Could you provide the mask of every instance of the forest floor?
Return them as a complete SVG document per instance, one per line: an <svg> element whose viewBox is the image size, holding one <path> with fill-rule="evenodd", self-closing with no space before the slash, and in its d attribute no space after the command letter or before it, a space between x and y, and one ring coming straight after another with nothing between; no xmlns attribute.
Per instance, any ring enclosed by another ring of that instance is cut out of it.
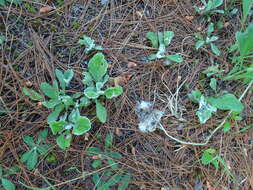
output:
<svg viewBox="0 0 253 190"><path fill-rule="evenodd" d="M6 6L0 6L0 36L4 36L0 46L1 50L0 59L0 162L1 168L6 171L16 164L20 169L8 178L19 190L33 188L76 190L108 189L97 187L92 177L97 172L103 181L108 166L104 162L102 168L95 168L90 165L95 158L88 155L86 149L91 146L103 149L105 136L113 133L113 145L110 150L121 154L120 159L113 160L119 164L119 169L112 171L127 173L130 177L127 190L232 190L236 189L245 190L253 189L253 130L250 126L253 122L253 98L251 88L246 92L241 101L245 107L238 120L228 118L231 129L227 133L222 129L218 130L205 146L183 145L166 136L162 130L146 133L140 131L138 127L139 121L135 110L139 101L143 100L151 102L155 108L164 112L161 122L167 132L174 137L185 141L202 143L229 114L227 110L218 110L204 124L200 124L197 114L198 105L189 99L188 94L197 89L207 96L212 96L215 92L209 87L210 79L203 71L216 65L223 75L216 75L217 89L229 91L239 98L248 86L240 81L226 81L221 79L234 67L230 58L234 55L227 50L235 43L235 35L241 28L241 1L231 1L225 0L219 8L225 10L227 14L215 14L210 16L211 21L220 26L213 31L213 35L220 37L215 43L220 51L220 56L215 55L207 45L195 50L196 32L205 35L210 22L197 14L193 6L202 7L201 0L115 0L102 1L98 0L64 0L37 1L24 0L18 4L6 2ZM108 114L107 122L101 123L95 119L95 105L81 110L81 114L93 117L92 129L84 135L74 136L70 147L64 150L57 146L55 137L50 130L45 143L52 145L47 156L40 156L34 170L28 170L20 160L21 155L29 149L22 137L27 135L36 138L41 130L48 128L47 117L51 111L22 93L22 87L31 88L41 93L40 83L45 81L49 83L56 78L54 72L56 68L61 70L74 69L74 80L70 83L74 90L83 90L82 73L87 70L87 63L95 52L85 53L85 46L78 43L84 34L94 39L96 44L103 47L102 51L109 64L110 80L112 84L120 84L123 88L123 93L115 99L106 99L105 104ZM157 32L173 31L175 35L166 51L169 55L179 53L183 58L182 62L178 63L171 61L167 66L164 59L147 60L148 56L156 51L146 37L147 32ZM220 158L218 168L211 164L203 164L203 152L209 149L216 150L215 154ZM177 95L177 102L174 102L174 115L168 107L171 96L170 92ZM114 184L109 189L120 189L120 185Z"/></svg>

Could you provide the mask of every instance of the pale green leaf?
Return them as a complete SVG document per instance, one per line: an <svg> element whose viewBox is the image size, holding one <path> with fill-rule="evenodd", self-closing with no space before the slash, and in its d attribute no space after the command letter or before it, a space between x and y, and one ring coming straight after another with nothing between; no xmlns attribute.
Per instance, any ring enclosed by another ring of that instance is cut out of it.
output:
<svg viewBox="0 0 253 190"><path fill-rule="evenodd" d="M90 120L86 117L82 116L79 116L76 121L72 133L76 135L81 135L85 133L91 129L91 124Z"/></svg>
<svg viewBox="0 0 253 190"><path fill-rule="evenodd" d="M118 97L121 93L122 95L123 89L121 86L115 86L117 87L113 87L107 88L104 92L104 93L106 97L106 98L110 99L114 97Z"/></svg>
<svg viewBox="0 0 253 190"><path fill-rule="evenodd" d="M26 95L31 99L37 101L42 101L43 99L43 97L37 92L31 89L27 88L24 87L22 90L22 92Z"/></svg>
<svg viewBox="0 0 253 190"><path fill-rule="evenodd" d="M26 165L27 169L29 170L33 170L37 163L38 159L38 154L36 150L33 150L30 156L32 156L27 160Z"/></svg>
<svg viewBox="0 0 253 190"><path fill-rule="evenodd" d="M96 114L98 119L103 123L105 123L107 118L107 113L106 108L98 101L100 100L96 100Z"/></svg>
<svg viewBox="0 0 253 190"><path fill-rule="evenodd" d="M174 36L174 32L172 31L166 31L163 33L164 37L164 42L165 46L168 46L171 42L171 41Z"/></svg>
<svg viewBox="0 0 253 190"><path fill-rule="evenodd" d="M223 126L223 130L225 134L226 133L229 132L231 128L231 124L230 121L226 121Z"/></svg>
<svg viewBox="0 0 253 190"><path fill-rule="evenodd" d="M150 40L153 48L158 48L158 38L157 33L149 32L147 32L146 37L147 38Z"/></svg>
<svg viewBox="0 0 253 190"><path fill-rule="evenodd" d="M205 41L204 40L200 40L196 42L195 46L196 50L197 50L205 44Z"/></svg>
<svg viewBox="0 0 253 190"><path fill-rule="evenodd" d="M65 121L53 121L49 123L49 125L53 134L54 135L55 135L60 132L64 130L64 126L68 123Z"/></svg>
<svg viewBox="0 0 253 190"><path fill-rule="evenodd" d="M14 184L9 180L4 178L1 178L2 186L3 186L5 190L15 190L16 189Z"/></svg>
<svg viewBox="0 0 253 190"><path fill-rule="evenodd" d="M72 136L71 135L67 133L65 133L61 134L61 135L57 137L56 141L58 145L61 149L65 149L69 147L72 139Z"/></svg>
<svg viewBox="0 0 253 190"><path fill-rule="evenodd" d="M110 133L106 135L105 142L105 147L108 148L112 147L113 138L113 134L111 133Z"/></svg>
<svg viewBox="0 0 253 190"><path fill-rule="evenodd" d="M28 136L23 136L23 138L22 136L23 140L28 146L33 147L35 146L35 143L32 137Z"/></svg>
<svg viewBox="0 0 253 190"><path fill-rule="evenodd" d="M100 159L96 159L98 160L94 160L92 163L92 167L95 169L99 167L99 165L100 167L102 163Z"/></svg>
<svg viewBox="0 0 253 190"><path fill-rule="evenodd" d="M215 78L211 78L210 83L211 84L209 84L211 88L215 91L217 90L217 80Z"/></svg>
<svg viewBox="0 0 253 190"><path fill-rule="evenodd" d="M252 23L250 24L249 25L245 31L246 32L237 32L236 34L236 38L240 53L241 57L244 57L248 55L253 49L253 25Z"/></svg>
<svg viewBox="0 0 253 190"><path fill-rule="evenodd" d="M250 12L251 8L253 4L253 1L251 0L242 0L243 6L243 20L242 18L243 22L244 24Z"/></svg>
<svg viewBox="0 0 253 190"><path fill-rule="evenodd" d="M220 56L220 51L216 45L212 43L209 45L211 45L211 49L214 54L218 56Z"/></svg>
<svg viewBox="0 0 253 190"><path fill-rule="evenodd" d="M64 108L64 105L62 104L60 104L56 106L54 111L49 114L47 118L48 123L53 122L51 121L56 121L59 115Z"/></svg>
<svg viewBox="0 0 253 190"><path fill-rule="evenodd" d="M95 81L96 82L101 82L103 81L103 77L106 73L107 72L108 64L104 57L105 56L101 53L96 53L90 60L88 64L88 70L91 75Z"/></svg>
<svg viewBox="0 0 253 190"><path fill-rule="evenodd" d="M178 54L173 54L175 55L167 55L166 57L170 60L174 62L179 63L183 62L183 60L182 56Z"/></svg>
<svg viewBox="0 0 253 190"><path fill-rule="evenodd" d="M59 95L59 93L58 88L55 88L49 84L45 82L42 82L40 85L40 87L44 94L50 98L55 99L57 99Z"/></svg>
<svg viewBox="0 0 253 190"><path fill-rule="evenodd" d="M197 112L196 113L196 114L198 117L201 124L204 124L207 120L211 118L212 114L212 113L217 111L216 107L215 107L212 105L208 104L205 98L203 97L205 96L201 96L199 103L199 107Z"/></svg>
<svg viewBox="0 0 253 190"><path fill-rule="evenodd" d="M100 95L95 87L87 87L84 91L84 95L89 99L97 99Z"/></svg>

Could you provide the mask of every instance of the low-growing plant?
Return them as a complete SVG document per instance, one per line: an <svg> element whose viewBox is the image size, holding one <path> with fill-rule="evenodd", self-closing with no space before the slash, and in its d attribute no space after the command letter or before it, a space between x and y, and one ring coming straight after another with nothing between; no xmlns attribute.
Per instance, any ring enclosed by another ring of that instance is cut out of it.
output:
<svg viewBox="0 0 253 190"><path fill-rule="evenodd" d="M210 96L212 97L205 96L198 90L193 90L188 96L192 101L199 104L198 112L197 110L196 114L198 117L201 124L205 123L207 120L211 118L212 114L216 112L218 110L216 109L223 110L228 110L233 112L239 114L243 111L244 107L242 103L232 94L227 92L222 92L219 94L215 96Z"/></svg>
<svg viewBox="0 0 253 190"><path fill-rule="evenodd" d="M28 170L33 170L37 164L39 155L45 155L48 153L50 146L50 145L45 143L48 133L48 131L49 130L45 129L41 131L40 132L36 141L36 143L31 136L23 136L23 140L30 148L27 152L23 153L20 159L21 164L22 163L25 163Z"/></svg>
<svg viewBox="0 0 253 190"><path fill-rule="evenodd" d="M212 34L214 30L214 25L215 24L211 23L208 25L207 34L208 35L204 36L199 33L196 33L195 36L198 41L196 42L195 47L197 51L200 47L210 45L211 49L212 52L218 56L220 55L220 51L216 45L213 43L219 39L217 36L212 36Z"/></svg>
<svg viewBox="0 0 253 190"><path fill-rule="evenodd" d="M152 47L158 50L156 54L152 54L149 56L149 60L159 59L163 59L164 58L177 63L181 63L183 60L182 56L180 54L176 54L168 55L166 51L166 47L170 44L174 36L174 32L172 31L165 31L163 32L158 32L156 33L152 32L148 32L146 35L146 36L150 41L152 45ZM164 64L167 64L167 62L164 62Z"/></svg>
<svg viewBox="0 0 253 190"><path fill-rule="evenodd" d="M0 178L1 182L0 186L1 186L6 190L15 190L16 188L12 181L8 179L8 177L14 174L20 170L19 166L17 165L16 165L12 167L8 170L6 171L2 169L4 168L0 167Z"/></svg>
<svg viewBox="0 0 253 190"><path fill-rule="evenodd" d="M104 146L104 151L100 148L96 147L90 147L86 149L87 153L93 160L92 164L92 168L97 169L101 168L105 165L109 165L111 169L108 169L101 175L97 172L92 175L92 179L95 186L97 190L110 190L111 186L115 187L116 185L118 190L125 190L128 186L130 178L131 180L131 175L128 173L123 172L119 165L115 160L121 158L122 156L119 152L115 152L110 150L112 148L113 144L113 136L110 132L110 134L106 135Z"/></svg>
<svg viewBox="0 0 253 190"><path fill-rule="evenodd" d="M104 49L100 46L95 44L95 41L89 37L85 35L83 35L83 39L81 39L77 42L81 45L83 45L87 48L85 48L85 52L88 53L93 50L102 50Z"/></svg>
<svg viewBox="0 0 253 190"><path fill-rule="evenodd" d="M83 83L88 87L84 90L84 94L86 98L95 102L96 104L96 114L98 119L103 123L105 123L107 119L107 112L105 107L103 106L102 101L100 97L104 96L109 99L116 97L118 97L123 91L122 87L120 86L111 87L107 88L104 90L102 89L106 86L105 85L109 79L109 75L107 74L108 64L104 57L105 56L101 53L97 53L89 60L88 67L88 72L83 72L84 76Z"/></svg>
<svg viewBox="0 0 253 190"><path fill-rule="evenodd" d="M224 10L218 9L218 7L219 7L223 4L223 0L210 0L207 2L204 0L202 0L200 1L204 4L203 5L202 7L193 6L193 7L198 14L200 15L209 16L217 13L224 14Z"/></svg>

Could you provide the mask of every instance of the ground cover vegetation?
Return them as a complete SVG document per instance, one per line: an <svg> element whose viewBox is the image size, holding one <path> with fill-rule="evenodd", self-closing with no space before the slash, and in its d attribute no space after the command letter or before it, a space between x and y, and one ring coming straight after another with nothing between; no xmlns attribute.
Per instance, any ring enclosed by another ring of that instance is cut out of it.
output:
<svg viewBox="0 0 253 190"><path fill-rule="evenodd" d="M46 190L71 190L75 189L120 190L135 189L180 190L253 189L253 98L252 94L253 84L253 0L212 0L186 1L174 0L167 1L143 0L73 0L69 1L57 0L0 0L0 161L0 188L7 190L23 189Z"/></svg>

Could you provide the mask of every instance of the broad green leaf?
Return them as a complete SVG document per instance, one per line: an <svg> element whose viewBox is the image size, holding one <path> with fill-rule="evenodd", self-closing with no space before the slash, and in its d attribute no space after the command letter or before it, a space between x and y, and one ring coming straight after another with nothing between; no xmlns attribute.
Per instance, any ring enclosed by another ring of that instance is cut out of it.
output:
<svg viewBox="0 0 253 190"><path fill-rule="evenodd" d="M117 163L113 160L112 159L108 159L107 162L109 166L110 164L110 167L114 170L118 169L119 168L118 163Z"/></svg>
<svg viewBox="0 0 253 190"><path fill-rule="evenodd" d="M102 165L102 161L99 159L95 160L92 162L92 167L95 169L101 166Z"/></svg>
<svg viewBox="0 0 253 190"><path fill-rule="evenodd" d="M237 32L236 34L236 38L240 53L240 56L243 57L247 56L253 49L253 25L252 23L250 24L249 25L245 31L246 32Z"/></svg>
<svg viewBox="0 0 253 190"><path fill-rule="evenodd" d="M75 103L72 98L73 97L69 96L65 95L67 96L60 96L60 98L62 102L63 104L64 102L64 105L68 106L75 105Z"/></svg>
<svg viewBox="0 0 253 190"><path fill-rule="evenodd" d="M26 95L31 99L35 101L42 101L43 99L43 97L37 92L31 89L27 88L24 87L22 90L22 92Z"/></svg>
<svg viewBox="0 0 253 190"><path fill-rule="evenodd" d="M210 83L211 84L209 84L211 88L215 91L217 90L217 80L215 78L211 78Z"/></svg>
<svg viewBox="0 0 253 190"><path fill-rule="evenodd" d="M64 74L64 81L66 85L67 86L68 86L74 75L74 73L72 69L69 69L65 71Z"/></svg>
<svg viewBox="0 0 253 190"><path fill-rule="evenodd" d="M223 0L210 0L208 1L212 1L212 9L216 8L222 5L223 4Z"/></svg>
<svg viewBox="0 0 253 190"><path fill-rule="evenodd" d="M223 130L225 134L226 133L229 132L231 128L231 124L230 121L226 121L223 126Z"/></svg>
<svg viewBox="0 0 253 190"><path fill-rule="evenodd" d="M22 155L20 159L20 162L23 163L27 161L29 158L30 160L33 150L30 150L28 151L23 154Z"/></svg>
<svg viewBox="0 0 253 190"><path fill-rule="evenodd" d="M87 98L92 99L97 99L100 95L97 91L95 87L88 87L84 90L84 94Z"/></svg>
<svg viewBox="0 0 253 190"><path fill-rule="evenodd" d="M196 42L195 46L196 50L197 50L205 44L205 41L204 40L200 40Z"/></svg>
<svg viewBox="0 0 253 190"><path fill-rule="evenodd" d="M96 147L88 147L86 150L86 151L90 157L91 156L97 155L102 153L102 150L100 148Z"/></svg>
<svg viewBox="0 0 253 190"><path fill-rule="evenodd" d="M74 124L79 116L80 118L80 113L79 109L73 109L69 115L68 117L69 121L73 122Z"/></svg>
<svg viewBox="0 0 253 190"><path fill-rule="evenodd" d="M220 56L220 51L216 45L212 43L209 45L211 45L211 49L214 54L218 56Z"/></svg>
<svg viewBox="0 0 253 190"><path fill-rule="evenodd" d="M57 78L59 82L62 89L65 89L66 85L66 84L64 80L64 76L63 72L58 69L56 69L55 72Z"/></svg>
<svg viewBox="0 0 253 190"><path fill-rule="evenodd" d="M79 108L80 107L86 107L90 105L91 103L91 102L87 97L83 96L80 100Z"/></svg>
<svg viewBox="0 0 253 190"><path fill-rule="evenodd" d="M211 37L210 38L208 37L207 36L206 43L210 43L215 41L219 39L217 36L213 36Z"/></svg>
<svg viewBox="0 0 253 190"><path fill-rule="evenodd" d="M89 72L85 72L83 73L84 77L82 81L83 83L89 86L93 86L93 79L90 73Z"/></svg>
<svg viewBox="0 0 253 190"><path fill-rule="evenodd" d="M98 119L103 123L105 123L107 119L107 113L106 108L98 101L100 100L96 100L96 114Z"/></svg>
<svg viewBox="0 0 253 190"><path fill-rule="evenodd" d="M53 108L60 103L61 103L61 101L57 99L50 99L52 100L42 102L42 105L48 108Z"/></svg>
<svg viewBox="0 0 253 190"><path fill-rule="evenodd" d="M253 1L251 0L242 0L243 6L243 20L242 18L243 22L244 24L250 12L251 8L253 4Z"/></svg>
<svg viewBox="0 0 253 190"><path fill-rule="evenodd" d="M122 157L122 155L118 152L106 152L105 155L112 158L117 159L123 158Z"/></svg>
<svg viewBox="0 0 253 190"><path fill-rule="evenodd" d="M54 111L49 114L47 118L47 122L49 123L53 121L56 121L59 115L64 108L64 105L62 104L60 104L56 106Z"/></svg>
<svg viewBox="0 0 253 190"><path fill-rule="evenodd" d="M202 93L198 90L192 90L190 94L188 94L189 99L193 101L194 103L198 103L199 102L202 95Z"/></svg>
<svg viewBox="0 0 253 190"><path fill-rule="evenodd" d="M4 177L8 177L18 172L19 170L20 172L20 167L17 165L12 166L9 170L8 168L7 172L4 174ZM1 179L1 174L0 177Z"/></svg>
<svg viewBox="0 0 253 190"><path fill-rule="evenodd" d="M157 33L149 32L147 32L146 37L147 38L151 41L152 47L157 49L158 47L158 38Z"/></svg>
<svg viewBox="0 0 253 190"><path fill-rule="evenodd" d="M237 112L242 112L244 108L243 104L232 94L229 93L218 97L210 97L207 99L208 103L209 103L213 106L221 110L229 110Z"/></svg>
<svg viewBox="0 0 253 190"><path fill-rule="evenodd" d="M91 124L90 120L86 117L82 116L79 116L76 121L72 133L76 135L81 135L85 133L91 129Z"/></svg>
<svg viewBox="0 0 253 190"><path fill-rule="evenodd" d="M0 4L1 6L6 7L5 0L0 0ZM1 44L1 43L0 42L0 44Z"/></svg>
<svg viewBox="0 0 253 190"><path fill-rule="evenodd" d="M27 169L29 170L33 170L37 163L38 159L38 154L36 150L33 150L30 156L32 156L27 160L26 165Z"/></svg>
<svg viewBox="0 0 253 190"><path fill-rule="evenodd" d="M196 114L198 117L201 124L204 124L207 120L211 118L212 114L212 113L217 111L217 108L214 106L209 104L206 100L204 96L202 95L199 102L199 107L197 112L196 113Z"/></svg>
<svg viewBox="0 0 253 190"><path fill-rule="evenodd" d="M42 155L43 155L47 154L48 150L50 147L48 146L47 148L46 146L44 147L40 146L42 147L37 147L37 151Z"/></svg>
<svg viewBox="0 0 253 190"><path fill-rule="evenodd" d="M116 97L118 97L121 93L122 95L123 89L121 86L115 86L117 87L113 87L107 88L104 92L104 93L106 97L106 98L110 99Z"/></svg>
<svg viewBox="0 0 253 190"><path fill-rule="evenodd" d="M178 54L173 54L175 55L167 55L166 57L170 60L174 62L179 63L183 62L183 60L182 56Z"/></svg>
<svg viewBox="0 0 253 190"><path fill-rule="evenodd" d="M101 182L101 181L100 177L98 173L94 173L92 176L92 180L94 184L95 187L99 187L100 186ZM99 188L97 189L101 190ZM103 188L103 190L104 190L104 189Z"/></svg>
<svg viewBox="0 0 253 190"><path fill-rule="evenodd" d="M28 136L23 136L23 138L22 136L23 140L28 146L33 147L36 145L32 137Z"/></svg>
<svg viewBox="0 0 253 190"><path fill-rule="evenodd" d="M58 145L61 149L65 149L69 147L72 139L72 136L70 134L66 133L62 133L61 135L57 137L56 141Z"/></svg>
<svg viewBox="0 0 253 190"><path fill-rule="evenodd" d="M129 184L130 178L131 180L131 175L129 174L125 174L120 181L120 183L117 190L126 190Z"/></svg>
<svg viewBox="0 0 253 190"><path fill-rule="evenodd" d="M53 134L54 135L55 135L60 132L64 130L64 126L68 124L67 123L66 121L53 121L49 123L49 125Z"/></svg>
<svg viewBox="0 0 253 190"><path fill-rule="evenodd" d="M16 189L14 184L9 180L4 178L1 178L2 186L3 186L5 190L15 190Z"/></svg>
<svg viewBox="0 0 253 190"><path fill-rule="evenodd" d="M95 82L99 82L103 81L103 77L106 73L107 72L108 64L104 57L105 56L101 53L96 53L90 60L88 64L88 68L89 72L95 81Z"/></svg>
<svg viewBox="0 0 253 190"><path fill-rule="evenodd" d="M171 41L174 36L174 32L172 31L166 31L163 33L164 37L164 42L165 46L168 46L171 42Z"/></svg>
<svg viewBox="0 0 253 190"><path fill-rule="evenodd" d="M59 95L58 87L57 89L55 88L49 84L45 82L42 82L40 85L40 87L44 94L50 98L55 99L57 99Z"/></svg>
<svg viewBox="0 0 253 190"><path fill-rule="evenodd" d="M208 26L207 33L208 38L214 30L214 24L212 23L211 22Z"/></svg>
<svg viewBox="0 0 253 190"><path fill-rule="evenodd" d="M110 133L106 135L105 142L105 147L108 148L112 147L113 139L113 135L114 134Z"/></svg>

